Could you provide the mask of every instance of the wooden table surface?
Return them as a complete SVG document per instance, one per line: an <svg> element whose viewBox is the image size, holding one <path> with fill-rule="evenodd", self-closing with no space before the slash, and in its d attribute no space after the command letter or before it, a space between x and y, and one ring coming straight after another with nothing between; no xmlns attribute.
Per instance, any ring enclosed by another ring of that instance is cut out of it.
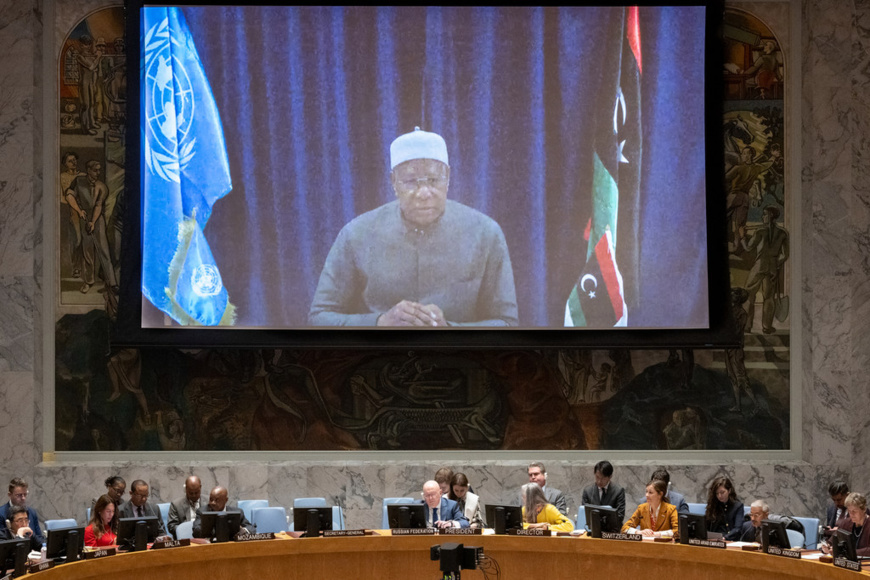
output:
<svg viewBox="0 0 870 580"><path fill-rule="evenodd" d="M364 537L282 539L203 545L122 554L93 560L64 564L38 574L39 580L65 579L210 580L317 578L322 579L440 579L439 563L430 560L430 546L453 542L482 547L485 555L497 561L501 571L500 579L561 578L575 580L582 578L633 580L657 580L847 579L870 575L866 570L860 574L813 560L796 560L737 549L718 549L648 541L632 542L575 537L461 536L391 536L388 530ZM481 571L462 571L463 580L485 577Z"/></svg>

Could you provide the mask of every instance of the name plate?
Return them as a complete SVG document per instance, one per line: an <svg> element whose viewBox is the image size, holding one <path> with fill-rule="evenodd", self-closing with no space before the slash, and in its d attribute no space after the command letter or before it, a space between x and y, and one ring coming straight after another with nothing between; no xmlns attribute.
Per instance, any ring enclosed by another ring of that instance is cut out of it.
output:
<svg viewBox="0 0 870 580"><path fill-rule="evenodd" d="M118 549L114 548L104 548L91 551L83 552L82 556L84 560L96 559L104 557L116 555Z"/></svg>
<svg viewBox="0 0 870 580"><path fill-rule="evenodd" d="M175 540L159 540L155 541L152 545L152 549L164 549L180 547L189 546L191 542L186 538L187 539Z"/></svg>
<svg viewBox="0 0 870 580"><path fill-rule="evenodd" d="M833 561L834 566L841 568L858 572L862 571L861 563L848 560L844 558L834 558Z"/></svg>
<svg viewBox="0 0 870 580"><path fill-rule="evenodd" d="M533 529L511 529L507 531L507 535L526 536L550 536L552 535L550 531L539 528L535 528Z"/></svg>
<svg viewBox="0 0 870 580"><path fill-rule="evenodd" d="M716 548L726 549L726 542L719 540L704 540L693 538L688 539L688 545Z"/></svg>
<svg viewBox="0 0 870 580"><path fill-rule="evenodd" d="M602 532L600 538L610 540L633 541L642 541L643 537L642 534L613 533L606 532Z"/></svg>
<svg viewBox="0 0 870 580"><path fill-rule="evenodd" d="M323 537L352 537L365 536L366 534L364 529L357 529L353 530L323 530Z"/></svg>
<svg viewBox="0 0 870 580"><path fill-rule="evenodd" d="M234 539L235 542L260 541L258 540L271 540L275 539L275 534L270 532L268 533L240 534L236 535Z"/></svg>
<svg viewBox="0 0 870 580"><path fill-rule="evenodd" d="M45 561L29 566L28 573L35 573L43 571L47 569L53 568L55 564L53 561Z"/></svg>
<svg viewBox="0 0 870 580"><path fill-rule="evenodd" d="M774 546L769 546L767 552L768 554L780 556L795 559L801 559L801 552L796 550L784 550Z"/></svg>
<svg viewBox="0 0 870 580"><path fill-rule="evenodd" d="M482 535L482 528L448 528L439 530L439 535Z"/></svg>
<svg viewBox="0 0 870 580"><path fill-rule="evenodd" d="M396 528L391 530L392 536L415 535L435 535L437 531L433 528Z"/></svg>

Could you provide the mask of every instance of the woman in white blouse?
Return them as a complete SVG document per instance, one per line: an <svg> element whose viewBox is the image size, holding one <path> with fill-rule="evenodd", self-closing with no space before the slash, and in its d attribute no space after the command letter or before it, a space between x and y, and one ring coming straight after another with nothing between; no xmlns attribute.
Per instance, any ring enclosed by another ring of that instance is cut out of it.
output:
<svg viewBox="0 0 870 580"><path fill-rule="evenodd" d="M485 524L481 514L481 508L479 497L475 494L468 491L469 486L467 477L462 473L456 473L450 481L450 488L448 492L448 498L457 502L468 520L471 528L484 528Z"/></svg>

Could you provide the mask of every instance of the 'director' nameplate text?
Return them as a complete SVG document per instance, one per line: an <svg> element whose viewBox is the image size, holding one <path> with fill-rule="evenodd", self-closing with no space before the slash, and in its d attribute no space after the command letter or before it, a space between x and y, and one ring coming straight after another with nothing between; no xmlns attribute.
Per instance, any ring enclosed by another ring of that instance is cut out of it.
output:
<svg viewBox="0 0 870 580"><path fill-rule="evenodd" d="M433 528L395 528L390 531L393 536L410 535L435 535L437 531Z"/></svg>
<svg viewBox="0 0 870 580"><path fill-rule="evenodd" d="M156 540L152 545L152 549L164 549L180 547L189 546L191 542L190 543L190 539L185 538L180 540Z"/></svg>
<svg viewBox="0 0 870 580"><path fill-rule="evenodd" d="M275 534L270 532L268 533L240 534L235 537L233 541L240 542L254 541L265 540L271 540L275 539Z"/></svg>
<svg viewBox="0 0 870 580"><path fill-rule="evenodd" d="M643 537L641 534L612 533L606 532L602 532L600 538L610 540L633 541L642 541Z"/></svg>
<svg viewBox="0 0 870 580"><path fill-rule="evenodd" d="M507 531L507 535L528 536L551 536L552 534L549 530L545 530L540 528L536 528L532 529L511 529Z"/></svg>
<svg viewBox="0 0 870 580"><path fill-rule="evenodd" d="M482 528L445 528L438 531L439 535L478 535L482 534Z"/></svg>
<svg viewBox="0 0 870 580"><path fill-rule="evenodd" d="M353 530L323 530L323 537L349 537L365 536L365 529L357 529Z"/></svg>
<svg viewBox="0 0 870 580"><path fill-rule="evenodd" d="M42 562L32 565L28 567L28 572L29 574L40 572L54 567L55 563L49 560L49 561Z"/></svg>
<svg viewBox="0 0 870 580"><path fill-rule="evenodd" d="M780 556L795 559L801 559L801 552L797 550L784 550L780 548L773 546L769 546L767 552L768 554Z"/></svg>
<svg viewBox="0 0 870 580"><path fill-rule="evenodd" d="M104 557L116 555L118 549L114 548L105 548L103 549L99 549L82 553L82 557L87 560L91 559L95 559Z"/></svg>
<svg viewBox="0 0 870 580"><path fill-rule="evenodd" d="M689 545L725 549L727 544L723 541L715 540L704 540L695 538L691 538L687 541Z"/></svg>
<svg viewBox="0 0 870 580"><path fill-rule="evenodd" d="M844 558L834 558L833 561L834 566L858 572L862 571L861 563L848 560Z"/></svg>

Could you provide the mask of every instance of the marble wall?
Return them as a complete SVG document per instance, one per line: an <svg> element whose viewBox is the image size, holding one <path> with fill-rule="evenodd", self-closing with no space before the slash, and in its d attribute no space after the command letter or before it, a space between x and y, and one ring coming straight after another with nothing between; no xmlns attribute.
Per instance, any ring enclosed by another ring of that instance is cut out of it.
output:
<svg viewBox="0 0 870 580"><path fill-rule="evenodd" d="M168 501L179 496L184 478L193 471L203 478L205 489L218 482L228 486L232 497L268 497L274 504L289 505L294 497L325 496L346 506L348 527L373 527L380 521L381 497L411 493L443 463L423 454L367 456L365 461L327 454L311 455L292 461L248 459L232 462L216 453L193 460L157 461L134 454L119 462L53 461L43 436L42 413L48 411L43 396L52 358L54 305L50 278L43 276L43 258L53 246L52 230L43 226L42 174L58 163L43 152L43 109L54 111L44 94L51 94L53 76L44 74L44 57L53 71L53 48L81 16L106 3L40 0L0 0L0 442L0 482L18 474L31 481L31 501L46 518L69 516L81 518L109 473L119 473L129 481L140 477L151 481L155 500ZM870 183L867 179L868 127L870 112L867 84L870 1L808 0L801 2L740 3L761 13L772 8L800 16L801 119L800 152L786 152L801 162L802 209L793 229L793 255L800 265L803 310L794 335L800 339L801 369L791 377L801 398L802 414L793 426L803 434L798 457L786 460L755 460L749 455L734 462L691 454L668 464L676 488L686 494L688 501L702 501L705 484L722 471L738 482L742 498L766 497L777 511L821 515L828 481L837 476L847 477L858 491L870 488L870 465L860 460L870 449L870 391L867 387L870 330L862 321L870 308L870 268L867 249L870 239ZM529 458L445 456L444 461L465 472L485 502L513 501L518 486L526 481L524 468ZM549 459L550 482L567 493L575 510L584 486L591 480L591 466L601 457L578 454ZM615 456L616 479L628 489L629 510L642 499L643 486L657 459L646 456Z"/></svg>

